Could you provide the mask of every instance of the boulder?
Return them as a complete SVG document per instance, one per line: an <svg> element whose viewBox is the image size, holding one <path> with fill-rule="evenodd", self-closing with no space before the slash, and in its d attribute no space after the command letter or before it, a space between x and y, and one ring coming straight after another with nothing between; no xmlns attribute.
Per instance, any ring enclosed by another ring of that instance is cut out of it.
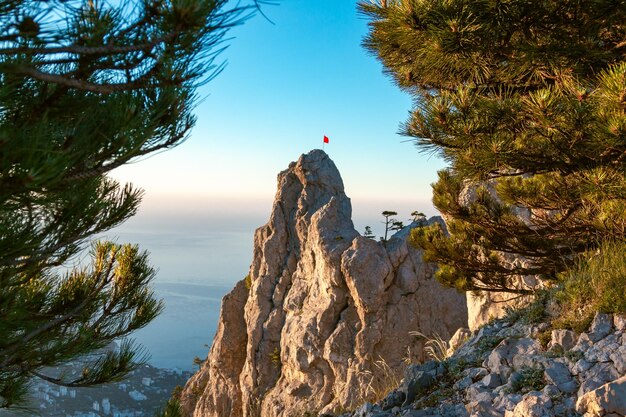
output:
<svg viewBox="0 0 626 417"><path fill-rule="evenodd" d="M448 343L447 356L450 356L471 337L472 333L468 328L459 328L454 334Z"/></svg>
<svg viewBox="0 0 626 417"><path fill-rule="evenodd" d="M589 337L593 342L597 342L605 337L610 333L612 329L613 319L611 315L597 312L595 315L590 328Z"/></svg>
<svg viewBox="0 0 626 417"><path fill-rule="evenodd" d="M552 403L550 399L538 392L530 392L522 397L521 401L516 405L513 411L505 411L505 417L553 417L554 415L550 410Z"/></svg>
<svg viewBox="0 0 626 417"><path fill-rule="evenodd" d="M576 410L578 413L592 416L602 416L609 414L626 415L626 375L616 380L608 383L592 391L588 392L579 398L576 404Z"/></svg>
<svg viewBox="0 0 626 417"><path fill-rule="evenodd" d="M548 346L550 349L554 347L559 346L565 351L569 351L576 345L578 338L575 332L569 330L560 329L551 331L551 340Z"/></svg>
<svg viewBox="0 0 626 417"><path fill-rule="evenodd" d="M624 345L619 347L613 352L609 356L609 357L613 363L615 368L620 375L626 375L626 345Z"/></svg>
<svg viewBox="0 0 626 417"><path fill-rule="evenodd" d="M573 379L568 368L563 364L559 362L549 362L544 367L544 379L550 384L552 384L559 388L564 387L569 387ZM568 391L571 389L567 389Z"/></svg>
<svg viewBox="0 0 626 417"><path fill-rule="evenodd" d="M535 354L542 350L538 342L530 338L521 338L517 339L509 338L503 340L489 355L483 363L483 367L489 368L493 372L499 373L497 369L502 365L518 369L527 366L535 367L535 362L538 360Z"/></svg>

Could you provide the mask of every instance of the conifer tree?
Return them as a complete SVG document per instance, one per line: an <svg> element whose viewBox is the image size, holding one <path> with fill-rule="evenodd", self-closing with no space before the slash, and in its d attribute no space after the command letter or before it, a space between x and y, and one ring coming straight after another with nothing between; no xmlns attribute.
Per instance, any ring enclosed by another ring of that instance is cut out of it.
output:
<svg viewBox="0 0 626 417"><path fill-rule="evenodd" d="M381 237L381 240L384 244L387 240L388 232L393 229L393 225L394 225L396 221L392 216L396 216L398 213L394 211L390 211L386 210L381 213L385 220L383 223L385 227L384 237Z"/></svg>
<svg viewBox="0 0 626 417"><path fill-rule="evenodd" d="M0 408L23 404L28 382L34 375L65 386L86 386L119 380L142 361L141 349L125 339L114 352L101 349L151 321L163 309L148 285L154 274L145 254L133 246L105 242L93 244L90 265L71 267L81 247L90 237L118 225L136 212L142 191L107 178L107 171L156 151L167 149L182 143L193 124L194 89L222 69L214 63L226 30L245 18L253 5L225 9L226 0L142 0L130 2L95 0L0 1ZM87 355L91 362L78 377L43 370Z"/></svg>
<svg viewBox="0 0 626 417"><path fill-rule="evenodd" d="M433 187L433 201L446 220L449 236L437 225L414 230L413 241L425 249L426 259L440 263L439 280L462 290L497 290L523 293L529 290L515 286L519 276L534 275L551 280L568 267L575 255L598 244L603 238L623 240L626 236L626 5L620 1L605 0L549 1L517 0L389 0L381 3L361 2L360 9L370 18L370 31L363 45L378 57L397 84L415 97L415 106L401 133L414 138L419 149L439 155L449 164Z"/></svg>

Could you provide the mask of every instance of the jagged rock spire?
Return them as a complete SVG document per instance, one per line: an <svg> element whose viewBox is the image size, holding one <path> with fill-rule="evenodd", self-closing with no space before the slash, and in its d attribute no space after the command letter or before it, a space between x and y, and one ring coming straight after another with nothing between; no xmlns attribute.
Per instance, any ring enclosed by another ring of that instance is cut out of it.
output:
<svg viewBox="0 0 626 417"><path fill-rule="evenodd" d="M323 411L349 407L372 397L388 382L383 379L390 374L401 375L407 361L423 359L423 341L408 334L412 331L449 337L459 328L467 325L465 297L452 290L442 288L432 277L435 266L422 262L421 253L407 244L408 227L391 238L386 248L379 243L360 236L352 225L350 200L345 194L340 174L326 153L315 150L303 155L278 176L278 189L269 221L255 232L253 257L248 283L241 281L223 301L218 330L205 365L186 385L182 397L185 414L196 417L248 416L281 417L309 410Z"/></svg>

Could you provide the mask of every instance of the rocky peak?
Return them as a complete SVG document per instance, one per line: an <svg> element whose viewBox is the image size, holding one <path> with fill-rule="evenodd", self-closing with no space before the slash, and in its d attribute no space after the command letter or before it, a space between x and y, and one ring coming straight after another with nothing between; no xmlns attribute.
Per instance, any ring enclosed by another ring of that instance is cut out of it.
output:
<svg viewBox="0 0 626 417"><path fill-rule="evenodd" d="M423 359L424 341L408 333L415 331L448 338L459 328L467 325L467 310L464 296L440 286L432 277L435 267L422 261L421 252L408 245L406 239L412 225L392 237L386 246L362 236L355 230L351 218L351 205L337 168L324 151L314 149L278 175L278 189L269 221L255 232L253 258L248 279L239 283L223 300L218 330L204 366L187 384L181 396L185 415L199 417L246 416L281 417L309 411L325 412L348 408L367 400L372 400L397 377L401 376L407 363Z"/></svg>

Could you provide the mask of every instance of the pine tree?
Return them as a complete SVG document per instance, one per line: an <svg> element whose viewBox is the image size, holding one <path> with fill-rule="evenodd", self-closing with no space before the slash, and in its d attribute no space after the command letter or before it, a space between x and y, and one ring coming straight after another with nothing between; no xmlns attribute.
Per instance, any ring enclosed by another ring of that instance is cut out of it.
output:
<svg viewBox="0 0 626 417"><path fill-rule="evenodd" d="M412 219L409 220L412 222L416 222L420 225L422 225L427 219L426 215L420 211L414 211L412 212L411 213Z"/></svg>
<svg viewBox="0 0 626 417"><path fill-rule="evenodd" d="M391 231L396 231L402 228L403 224L391 216L395 216L399 213L392 211L384 210L381 214L386 219L382 222L385 226L384 231L384 236L380 236L380 241L386 246L388 234Z"/></svg>
<svg viewBox="0 0 626 417"><path fill-rule="evenodd" d="M89 237L114 227L136 213L142 191L107 178L107 171L156 151L172 148L183 141L194 123L195 88L223 68L215 62L226 30L247 17L255 4L225 10L226 0L148 0L109 3L105 0L0 1L0 407L24 404L28 381L34 376L65 386L86 386L119 380L144 360L141 349L125 338L116 352L101 349L151 321L163 308L148 285L154 274L145 254L136 247L105 242L93 244L90 266L71 266ZM93 359L78 377L46 372L43 368L60 365L81 356Z"/></svg>
<svg viewBox="0 0 626 417"><path fill-rule="evenodd" d="M446 220L449 236L437 225L414 230L413 242L425 249L426 259L440 263L439 280L462 290L497 290L524 293L529 289L516 286L518 276L535 275L550 281L570 265L574 256L606 239L623 240L626 236L626 5L621 1L602 0L552 1L512 0L389 0L382 4L363 2L359 8L370 18L370 32L363 45L378 57L400 88L414 95L416 104L401 133L414 138L419 149L439 155L449 164L434 185L434 203Z"/></svg>

